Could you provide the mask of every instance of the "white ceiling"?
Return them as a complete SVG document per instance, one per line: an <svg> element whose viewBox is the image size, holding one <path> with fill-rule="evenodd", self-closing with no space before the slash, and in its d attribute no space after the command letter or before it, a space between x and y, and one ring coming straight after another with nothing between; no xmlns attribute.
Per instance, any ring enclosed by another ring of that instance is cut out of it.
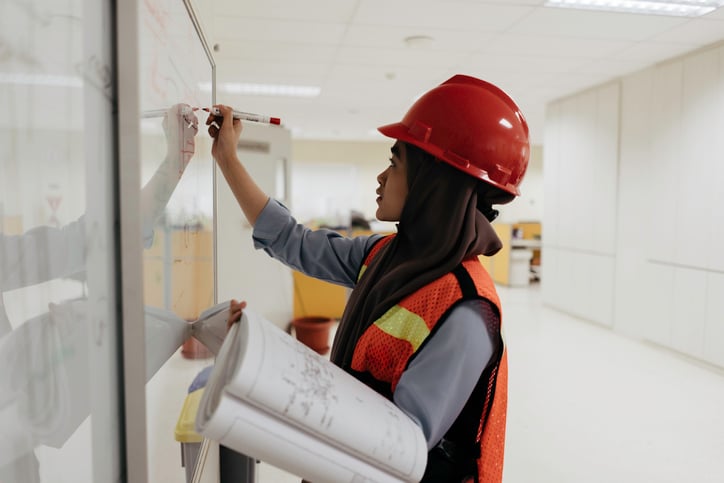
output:
<svg viewBox="0 0 724 483"><path fill-rule="evenodd" d="M239 82L318 86L322 94L314 98L240 96L219 92L216 98L241 110L280 117L296 138L365 140L381 139L374 127L399 120L418 95L457 73L473 75L497 84L516 100L529 121L533 143L541 143L545 105L551 101L724 39L724 8L698 18L652 16L542 7L544 0L215 0L198 4L210 44L216 44L217 82ZM420 34L434 38L431 45L408 48L403 39Z"/></svg>

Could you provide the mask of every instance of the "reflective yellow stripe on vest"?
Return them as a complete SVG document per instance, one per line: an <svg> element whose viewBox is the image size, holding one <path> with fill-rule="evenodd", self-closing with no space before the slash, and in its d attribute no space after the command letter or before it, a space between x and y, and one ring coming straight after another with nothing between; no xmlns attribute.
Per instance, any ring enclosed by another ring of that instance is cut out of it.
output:
<svg viewBox="0 0 724 483"><path fill-rule="evenodd" d="M367 266L366 264L361 267L361 268L357 278L357 281L358 283L362 276L365 272L367 268Z"/></svg>
<svg viewBox="0 0 724 483"><path fill-rule="evenodd" d="M402 307L396 305L388 311L373 324L382 331L395 338L409 342L412 346L414 351L416 351L428 335L430 331L423 318L412 312Z"/></svg>

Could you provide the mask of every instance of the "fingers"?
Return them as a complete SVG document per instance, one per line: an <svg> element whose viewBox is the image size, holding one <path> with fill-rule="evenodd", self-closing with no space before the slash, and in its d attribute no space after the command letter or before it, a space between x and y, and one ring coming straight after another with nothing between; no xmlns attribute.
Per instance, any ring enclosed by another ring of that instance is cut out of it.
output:
<svg viewBox="0 0 724 483"><path fill-rule="evenodd" d="M238 322L241 318L244 309L247 305L246 301L238 302L233 298L230 303L230 309L228 318L227 323L227 329L229 329L233 324Z"/></svg>
<svg viewBox="0 0 724 483"><path fill-rule="evenodd" d="M221 115L217 115L211 112L207 118L206 125L209 126L208 130L209 134L212 138L216 138L222 129L226 131L233 130L240 125L241 121L233 117L233 110L231 107L221 104L216 104L212 107L218 109Z"/></svg>
<svg viewBox="0 0 724 483"><path fill-rule="evenodd" d="M218 135L220 127L220 126L216 121L212 121L211 123L207 122L207 126L208 124L209 126L207 130L210 136L215 139Z"/></svg>
<svg viewBox="0 0 724 483"><path fill-rule="evenodd" d="M163 118L162 125L166 132L170 126L175 130L180 125L185 129L189 129L193 130L194 136L198 131L198 119L194 112L194 108L187 104L183 103L178 103L169 108Z"/></svg>
<svg viewBox="0 0 724 483"><path fill-rule="evenodd" d="M243 310L246 306L246 302L236 303L233 300L230 307L230 318L234 318L236 322L237 321L239 320L243 311Z"/></svg>
<svg viewBox="0 0 724 483"><path fill-rule="evenodd" d="M233 307L238 307L242 309L246 307L247 306L247 302L245 301L238 302L236 299L232 299L230 302L230 307L235 308Z"/></svg>
<svg viewBox="0 0 724 483"><path fill-rule="evenodd" d="M183 119L184 125L188 128L192 128L194 132L194 136L198 131L198 119L194 112L193 108L186 104L182 104L180 108L180 113Z"/></svg>
<svg viewBox="0 0 724 483"><path fill-rule="evenodd" d="M206 125L209 126L207 130L210 136L215 139L218 135L220 130L223 123L223 117L219 117L212 113L210 113L206 120ZM214 107L219 107L219 105L215 105Z"/></svg>
<svg viewBox="0 0 724 483"><path fill-rule="evenodd" d="M232 108L228 106L221 104L215 104L212 108L218 109L221 115L217 115L211 110L206 120L206 126L216 127L217 131L220 129L226 116L227 111L231 117L233 117Z"/></svg>

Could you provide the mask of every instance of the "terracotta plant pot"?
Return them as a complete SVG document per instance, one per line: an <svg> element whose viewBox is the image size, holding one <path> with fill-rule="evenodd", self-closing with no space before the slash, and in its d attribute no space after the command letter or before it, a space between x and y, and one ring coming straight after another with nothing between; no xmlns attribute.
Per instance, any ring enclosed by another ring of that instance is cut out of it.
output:
<svg viewBox="0 0 724 483"><path fill-rule="evenodd" d="M182 346L181 353L184 358L189 359L204 359L213 357L213 354L206 346L196 339L191 337L186 340Z"/></svg>
<svg viewBox="0 0 724 483"><path fill-rule="evenodd" d="M291 324L296 338L301 342L322 355L326 354L330 348L330 331L335 322L333 318L323 317L310 316L292 319Z"/></svg>

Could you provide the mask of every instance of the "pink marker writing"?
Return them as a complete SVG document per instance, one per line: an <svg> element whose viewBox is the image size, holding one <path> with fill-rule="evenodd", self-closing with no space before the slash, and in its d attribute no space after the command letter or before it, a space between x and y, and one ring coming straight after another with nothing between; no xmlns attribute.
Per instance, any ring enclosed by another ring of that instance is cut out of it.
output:
<svg viewBox="0 0 724 483"><path fill-rule="evenodd" d="M233 112L233 116L235 119L239 119L243 120L276 125L282 124L280 118L274 117L265 116L246 112L238 111L234 109ZM219 109L214 107L215 108L203 108L203 110L209 112L214 115L221 117L221 113Z"/></svg>

